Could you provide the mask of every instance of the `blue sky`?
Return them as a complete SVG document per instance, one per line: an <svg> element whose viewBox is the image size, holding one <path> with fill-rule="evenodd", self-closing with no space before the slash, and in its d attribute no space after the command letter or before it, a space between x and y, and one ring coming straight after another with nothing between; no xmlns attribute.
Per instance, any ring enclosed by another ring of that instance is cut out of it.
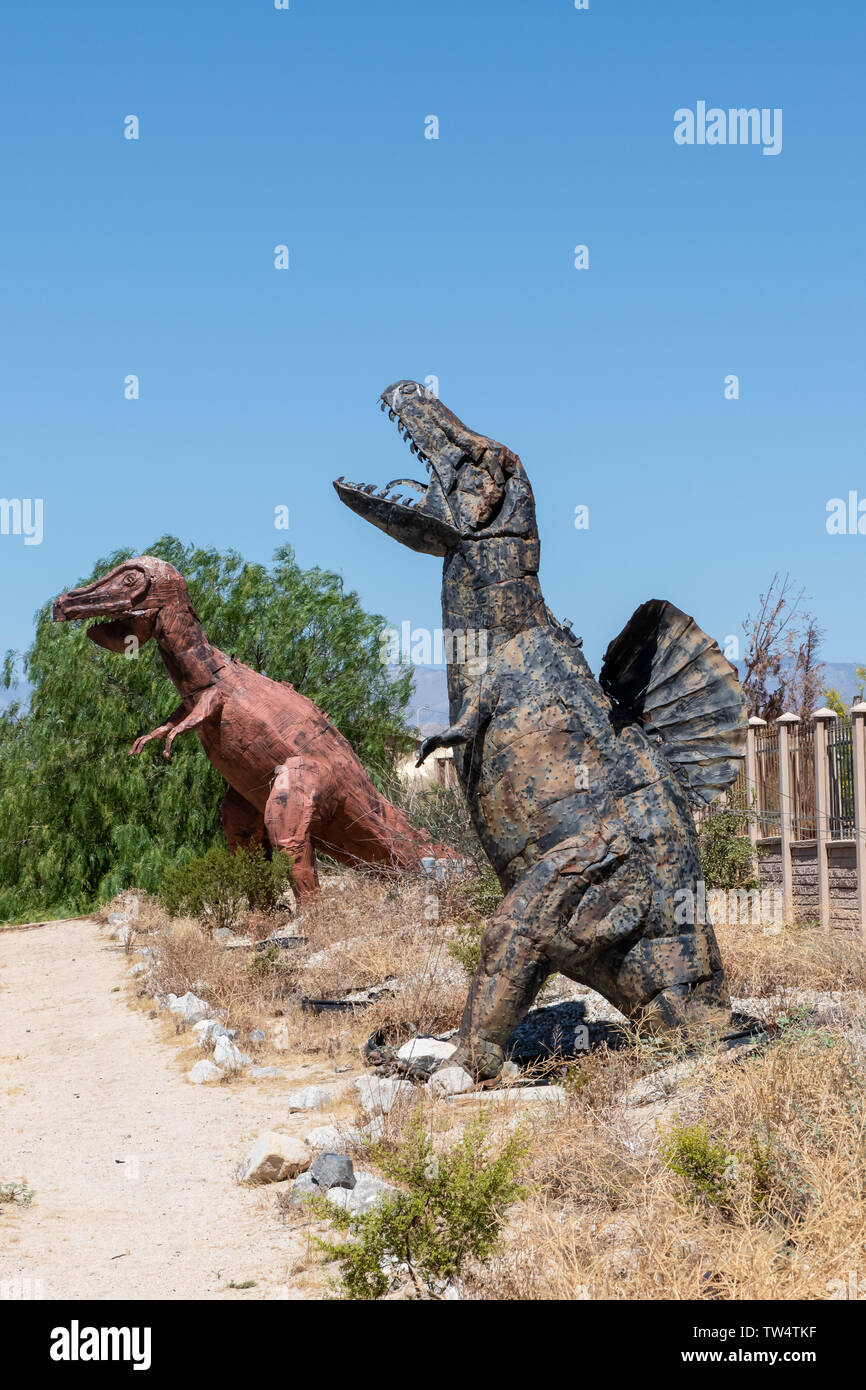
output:
<svg viewBox="0 0 866 1390"><path fill-rule="evenodd" d="M0 495L44 500L43 544L0 534L1 648L27 646L36 607L87 572L97 556L123 543L140 549L164 531L264 560L287 538L303 564L334 568L393 624L438 625L440 563L397 546L339 505L330 483L338 475L379 482L411 472L408 455L375 406L378 393L395 378L438 376L442 398L474 428L501 439L520 454L535 488L542 539L542 580L549 605L583 634L592 665L638 603L668 597L720 640L735 632L776 569L790 572L826 630L829 661L866 661L862 605L866 536L828 536L826 502L866 486L863 458L863 9L843 0L595 1L582 13L568 0L440 0L436 5L379 0L293 0L287 12L267 0L150 4L18 5L3 17L0 160L4 207L0 263ZM674 111L698 103L783 109L783 151L775 158L752 146L682 147L673 142ZM274 530L274 507L290 507L289 533ZM289 245L291 269L274 269L274 246ZM574 245L589 246L589 270L573 269ZM124 117L139 116L140 140L124 139ZM123 398L127 375L140 377L140 400ZM589 530L574 530L574 508L590 507ZM740 377L740 399L724 399L726 375ZM429 114L439 117L439 140L424 139Z"/></svg>

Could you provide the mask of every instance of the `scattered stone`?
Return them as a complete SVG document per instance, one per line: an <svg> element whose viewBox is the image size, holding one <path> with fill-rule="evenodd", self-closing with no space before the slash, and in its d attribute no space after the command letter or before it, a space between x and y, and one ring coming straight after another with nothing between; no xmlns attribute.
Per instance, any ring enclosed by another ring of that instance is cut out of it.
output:
<svg viewBox="0 0 866 1390"><path fill-rule="evenodd" d="M315 1158L309 1171L318 1186L324 1189L341 1188L352 1190L356 1185L356 1181L352 1159L348 1156L332 1152L323 1152Z"/></svg>
<svg viewBox="0 0 866 1390"><path fill-rule="evenodd" d="M360 1076L355 1082L361 1106L367 1114L371 1115L377 1112L389 1113L401 1097L408 1098L413 1094L414 1088L411 1082L392 1077Z"/></svg>
<svg viewBox="0 0 866 1390"><path fill-rule="evenodd" d="M465 1097L458 1095L453 1098L458 1105L465 1099L472 1102L481 1101L493 1105L511 1105L528 1103L534 1106L554 1106L564 1103L567 1098L567 1094L564 1088L558 1085L513 1087L476 1091Z"/></svg>
<svg viewBox="0 0 866 1390"><path fill-rule="evenodd" d="M249 1042L255 1044L265 1042L265 1034L261 1029L255 1028L249 1031L248 1038Z"/></svg>
<svg viewBox="0 0 866 1390"><path fill-rule="evenodd" d="M312 1085L293 1092L287 1097L289 1111L309 1111L325 1109L331 1104L332 1098L331 1093L324 1087Z"/></svg>
<svg viewBox="0 0 866 1390"><path fill-rule="evenodd" d="M214 1062L230 1070L238 1070L251 1064L252 1060L248 1055L240 1051L228 1037L221 1036L216 1039L214 1050Z"/></svg>
<svg viewBox="0 0 866 1390"><path fill-rule="evenodd" d="M329 1151L334 1152L346 1147L357 1147L362 1141L361 1133L354 1129L343 1129L336 1125L331 1124L316 1127L306 1135L306 1142L310 1148L317 1152Z"/></svg>
<svg viewBox="0 0 866 1390"><path fill-rule="evenodd" d="M252 1066L249 1071L249 1076L254 1079L263 1079L273 1077L280 1077L284 1075L283 1069L273 1066Z"/></svg>
<svg viewBox="0 0 866 1390"><path fill-rule="evenodd" d="M309 1168L313 1156L306 1144L299 1139L272 1131L259 1136L244 1161L239 1177L240 1182L254 1185L276 1182L295 1177Z"/></svg>
<svg viewBox="0 0 866 1390"><path fill-rule="evenodd" d="M224 1074L221 1068L208 1059L202 1059L195 1064L187 1074L188 1080L194 1084L201 1084L220 1080Z"/></svg>
<svg viewBox="0 0 866 1390"><path fill-rule="evenodd" d="M136 954L146 960L152 959L154 956L154 951L149 947L143 947L136 950Z"/></svg>
<svg viewBox="0 0 866 1390"><path fill-rule="evenodd" d="M235 934L231 928L224 927L214 928L211 933L211 937L215 941L223 943L233 939Z"/></svg>
<svg viewBox="0 0 866 1390"><path fill-rule="evenodd" d="M401 1046L396 1053L397 1058L401 1060L420 1060L425 1059L445 1060L451 1057L456 1050L456 1044L449 1042L444 1042L434 1037L428 1036L417 1036Z"/></svg>
<svg viewBox="0 0 866 1390"><path fill-rule="evenodd" d="M521 1076L521 1069L518 1064L510 1060L505 1062L501 1070L500 1079L504 1082L513 1081Z"/></svg>
<svg viewBox="0 0 866 1390"><path fill-rule="evenodd" d="M144 962L140 962L133 965L127 972L127 977L137 977L143 974L147 968Z"/></svg>
<svg viewBox="0 0 866 1390"><path fill-rule="evenodd" d="M284 1022L280 1022L272 1029L271 1039L273 1047L280 1052L289 1052L289 1031L288 1024Z"/></svg>
<svg viewBox="0 0 866 1390"><path fill-rule="evenodd" d="M351 1215L362 1215L381 1203L387 1195L397 1190L391 1185L370 1174L356 1173L354 1187L351 1191L341 1187L331 1187L326 1194L328 1200L347 1211Z"/></svg>
<svg viewBox="0 0 866 1390"><path fill-rule="evenodd" d="M435 1095L444 1096L460 1094L473 1090L475 1084L471 1075L459 1066L452 1066L443 1068L433 1073L428 1083L428 1089Z"/></svg>
<svg viewBox="0 0 866 1390"><path fill-rule="evenodd" d="M129 919L126 913L115 913L117 912L108 914L108 926L118 927L129 923Z"/></svg>
<svg viewBox="0 0 866 1390"><path fill-rule="evenodd" d="M215 1042L218 1037L225 1037L231 1039L235 1039L237 1035L236 1030L226 1028L219 1020L214 1019L200 1020L191 1030L203 1047L211 1042Z"/></svg>
<svg viewBox="0 0 866 1390"><path fill-rule="evenodd" d="M212 1009L205 1001L189 991L180 997L170 992L166 999L166 1005L171 1012L179 1016L188 1024L195 1024L211 1015Z"/></svg>
<svg viewBox="0 0 866 1390"><path fill-rule="evenodd" d="M385 1137L388 1127L388 1122L386 1116L379 1114L372 1117L360 1132L362 1140L366 1140L375 1143L381 1140Z"/></svg>
<svg viewBox="0 0 866 1390"><path fill-rule="evenodd" d="M308 1196L325 1195L309 1171L305 1171L294 1181L291 1191L291 1200L294 1205L301 1205Z"/></svg>
<svg viewBox="0 0 866 1390"><path fill-rule="evenodd" d="M252 949L255 943L250 938L233 936L231 940L227 939L223 940L222 944L224 949L233 950L248 950Z"/></svg>

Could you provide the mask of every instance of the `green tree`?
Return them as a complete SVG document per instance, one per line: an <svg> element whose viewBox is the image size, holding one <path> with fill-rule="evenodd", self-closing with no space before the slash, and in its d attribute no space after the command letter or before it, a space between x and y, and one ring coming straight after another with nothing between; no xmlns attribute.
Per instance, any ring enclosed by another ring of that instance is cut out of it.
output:
<svg viewBox="0 0 866 1390"><path fill-rule="evenodd" d="M52 623L50 601L37 613L35 641L22 660L8 653L3 674L8 688L21 670L32 690L28 710L13 704L0 717L0 920L18 920L28 915L84 911L131 885L155 892L166 870L223 841L217 808L226 784L209 763L195 735L179 738L167 764L156 742L135 759L127 755L134 738L159 724L178 702L152 641L133 660L109 653L88 641L83 626ZM411 672L391 672L380 662L381 617L367 613L336 572L300 569L289 546L279 548L270 566L248 563L238 553L201 549L164 536L146 551L169 561L184 575L207 637L217 646L274 679L290 681L328 712L375 776L388 765L391 750L404 745ZM136 552L125 548L99 560L81 583L88 583Z"/></svg>

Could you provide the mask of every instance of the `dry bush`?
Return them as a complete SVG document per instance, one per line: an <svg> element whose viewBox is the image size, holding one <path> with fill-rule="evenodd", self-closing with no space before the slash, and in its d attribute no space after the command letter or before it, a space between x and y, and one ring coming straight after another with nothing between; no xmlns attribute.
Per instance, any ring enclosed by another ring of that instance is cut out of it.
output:
<svg viewBox="0 0 866 1390"><path fill-rule="evenodd" d="M814 992L866 991L866 948L856 936L842 931L823 932L813 927L797 926L786 928L776 935L765 935L760 928L741 926L718 926L716 930L731 993L735 997L755 998L784 996L798 990Z"/></svg>
<svg viewBox="0 0 866 1390"><path fill-rule="evenodd" d="M529 1174L534 1192L512 1225L508 1249L488 1268L474 1270L469 1295L491 1299L825 1299L847 1289L851 1271L862 1270L866 1243L866 1095L862 1035L796 1025L784 1030L778 1040L734 1064L702 1069L661 1109L656 1142L635 1145L634 1113L623 1104L622 1067L639 1069L639 1057L631 1050L605 1059L617 1069L616 1088L604 1088L592 1099L595 1078L574 1090L567 1114L538 1136ZM719 1192L673 1170L665 1158L665 1134L687 1155L697 1117L726 1161Z"/></svg>
<svg viewBox="0 0 866 1390"><path fill-rule="evenodd" d="M211 939L210 934L192 919L173 919L170 928L152 939L152 947L156 953L149 970L148 985L155 993L164 995L170 992L181 995L188 991L205 998L220 1014L227 1026L237 1029L242 1040L253 1029L273 1018L282 1005L284 992L292 987L289 971L250 968L251 957L243 952L227 952Z"/></svg>

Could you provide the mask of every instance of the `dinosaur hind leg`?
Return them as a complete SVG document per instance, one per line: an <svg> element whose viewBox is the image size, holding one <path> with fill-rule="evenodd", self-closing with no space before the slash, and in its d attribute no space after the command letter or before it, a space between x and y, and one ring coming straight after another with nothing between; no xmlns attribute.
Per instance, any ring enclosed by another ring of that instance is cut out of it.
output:
<svg viewBox="0 0 866 1390"><path fill-rule="evenodd" d="M238 847L245 848L254 843L262 844L268 848L264 815L233 788L229 789L220 804L220 815L229 849L233 854Z"/></svg>
<svg viewBox="0 0 866 1390"><path fill-rule="evenodd" d="M285 761L277 771L264 813L264 822L273 849L292 856L294 860L292 878L300 900L314 893L318 888L315 853L311 829L317 817L317 804L319 789L319 780L316 767L309 759L294 757Z"/></svg>
<svg viewBox="0 0 866 1390"><path fill-rule="evenodd" d="M573 966L578 958L593 955L599 945L590 934L586 941L576 943L567 932L579 905L586 894L595 901L594 885L611 877L627 857L627 845L622 836L561 845L537 861L506 896L482 937L480 961L470 991L459 1032L458 1050L449 1065L461 1065L478 1080L497 1076L504 1059L504 1048L512 1032L524 1018L540 988L551 971ZM640 915L627 913L621 928L632 933ZM595 902L594 919L603 916L603 902Z"/></svg>

